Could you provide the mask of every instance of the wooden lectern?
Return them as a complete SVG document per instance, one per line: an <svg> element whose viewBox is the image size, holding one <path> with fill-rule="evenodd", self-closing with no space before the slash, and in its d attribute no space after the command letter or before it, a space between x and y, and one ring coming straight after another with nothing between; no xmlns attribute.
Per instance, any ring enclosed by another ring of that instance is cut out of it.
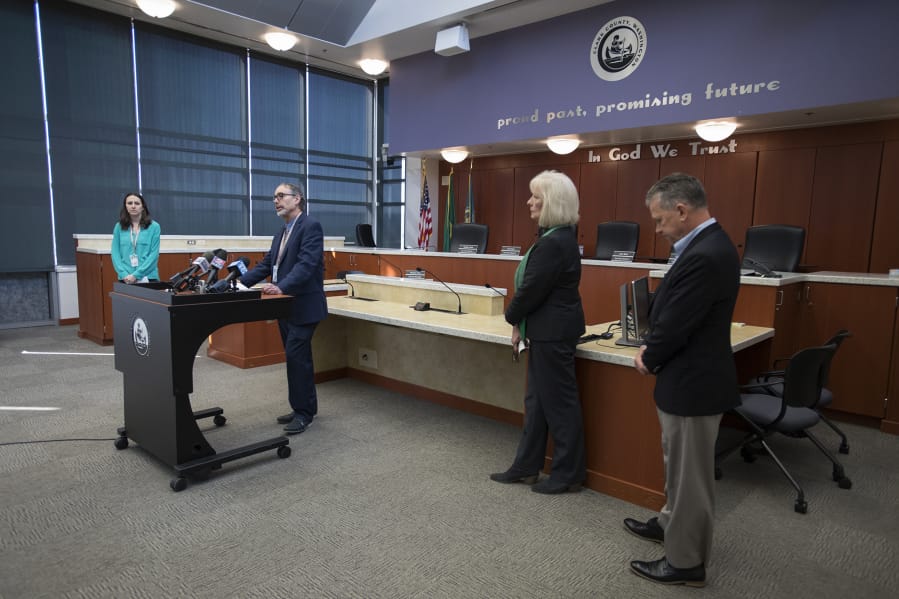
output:
<svg viewBox="0 0 899 599"><path fill-rule="evenodd" d="M175 492L187 487L186 476L204 476L224 463L275 448L280 458L290 456L289 440L282 436L219 453L211 447L197 425L197 419L212 417L216 425L223 426L226 420L220 407L193 412L189 397L193 390L192 372L194 359L202 343L214 331L227 324L283 318L289 314L292 296L261 297L259 290L213 294L173 293L167 283L125 284L116 282L111 293L115 347L115 368L123 373L125 426L118 429L119 437L115 443L117 449L127 448L129 438L156 457L176 470L177 475L169 484Z"/></svg>

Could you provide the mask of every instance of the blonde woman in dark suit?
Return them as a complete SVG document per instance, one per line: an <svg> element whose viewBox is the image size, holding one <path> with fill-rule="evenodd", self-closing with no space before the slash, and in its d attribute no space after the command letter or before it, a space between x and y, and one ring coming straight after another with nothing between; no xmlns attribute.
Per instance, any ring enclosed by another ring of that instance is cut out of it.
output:
<svg viewBox="0 0 899 599"><path fill-rule="evenodd" d="M579 219L579 201L577 191L571 179L559 172L544 171L530 181L531 196L527 203L532 221L538 226L538 239L523 258L515 275L515 293L504 316L512 326L511 338L513 355L517 358L521 341L528 347L527 386L524 402L525 414L524 428L513 464L507 471L493 474L489 477L496 482L533 484L533 492L552 494L579 490L586 476L583 424L575 370L575 353L578 339L585 331L584 313L578 289L581 275L581 259L574 228ZM552 435L554 450L550 476L537 484L539 473L543 468L548 436Z"/></svg>

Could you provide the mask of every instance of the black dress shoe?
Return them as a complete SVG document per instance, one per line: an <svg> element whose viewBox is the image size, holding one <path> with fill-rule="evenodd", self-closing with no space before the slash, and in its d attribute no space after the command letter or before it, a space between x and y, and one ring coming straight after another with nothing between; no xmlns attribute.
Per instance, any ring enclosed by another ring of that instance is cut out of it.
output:
<svg viewBox="0 0 899 599"><path fill-rule="evenodd" d="M624 519L624 525L626 529L633 534L643 539L659 543L664 543L664 531L658 523L658 517L653 517L645 523L629 518Z"/></svg>
<svg viewBox="0 0 899 599"><path fill-rule="evenodd" d="M279 424L287 424L293 421L296 415L295 411L291 413L279 416L276 419Z"/></svg>
<svg viewBox="0 0 899 599"><path fill-rule="evenodd" d="M538 474L529 475L516 472L512 470L504 472L490 474L490 479L494 481L506 484L515 483L521 483L530 485L535 483L538 479Z"/></svg>
<svg viewBox="0 0 899 599"><path fill-rule="evenodd" d="M292 421L284 427L284 431L289 435L302 433L311 425L311 421L308 421L302 416L296 414Z"/></svg>
<svg viewBox="0 0 899 599"><path fill-rule="evenodd" d="M559 494L569 492L577 492L581 490L581 483L573 483L571 484L554 481L550 478L548 478L543 481L534 485L531 489L533 492L545 494Z"/></svg>
<svg viewBox="0 0 899 599"><path fill-rule="evenodd" d="M658 583L671 585L682 584L693 587L704 587L706 575L703 564L690 568L675 568L668 563L667 559L663 557L659 560L646 562L642 561L631 561L630 566L631 570L639 576Z"/></svg>

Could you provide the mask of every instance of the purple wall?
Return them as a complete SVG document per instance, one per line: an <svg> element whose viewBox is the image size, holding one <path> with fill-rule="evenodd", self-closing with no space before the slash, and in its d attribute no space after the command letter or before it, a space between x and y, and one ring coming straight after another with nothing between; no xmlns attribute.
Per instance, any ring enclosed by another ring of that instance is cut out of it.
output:
<svg viewBox="0 0 899 599"><path fill-rule="evenodd" d="M827 0L753 0L740 3L708 0L637 0L609 4L489 36L472 39L470 52L447 58L428 52L391 62L391 152L412 152L458 145L469 145L693 121L710 118L769 113L899 97L899 36L893 27L899 23L899 1L859 0L848 4ZM607 22L623 15L639 20L646 32L646 51L638 68L626 78L612 83L599 78L591 67L590 52L597 33ZM677 96L683 103L646 108L620 109L621 103L665 97ZM730 95L730 84L772 83L756 92ZM499 126L499 120L536 114L538 121ZM726 96L706 98L708 85L727 90ZM547 122L548 114L559 111L576 115ZM597 115L598 106L614 107Z"/></svg>

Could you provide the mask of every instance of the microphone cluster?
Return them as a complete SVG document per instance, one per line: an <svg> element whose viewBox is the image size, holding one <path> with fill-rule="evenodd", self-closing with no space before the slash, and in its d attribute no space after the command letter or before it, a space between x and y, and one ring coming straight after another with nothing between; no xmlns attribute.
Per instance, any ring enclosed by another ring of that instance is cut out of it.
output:
<svg viewBox="0 0 899 599"><path fill-rule="evenodd" d="M216 293L228 290L235 279L246 272L249 259L243 257L227 266L228 276L220 282L218 278L219 272L225 268L228 253L224 249L220 248L213 251L207 251L204 255L194 259L188 268L172 276L169 280L172 291L177 292L191 291L197 293Z"/></svg>

